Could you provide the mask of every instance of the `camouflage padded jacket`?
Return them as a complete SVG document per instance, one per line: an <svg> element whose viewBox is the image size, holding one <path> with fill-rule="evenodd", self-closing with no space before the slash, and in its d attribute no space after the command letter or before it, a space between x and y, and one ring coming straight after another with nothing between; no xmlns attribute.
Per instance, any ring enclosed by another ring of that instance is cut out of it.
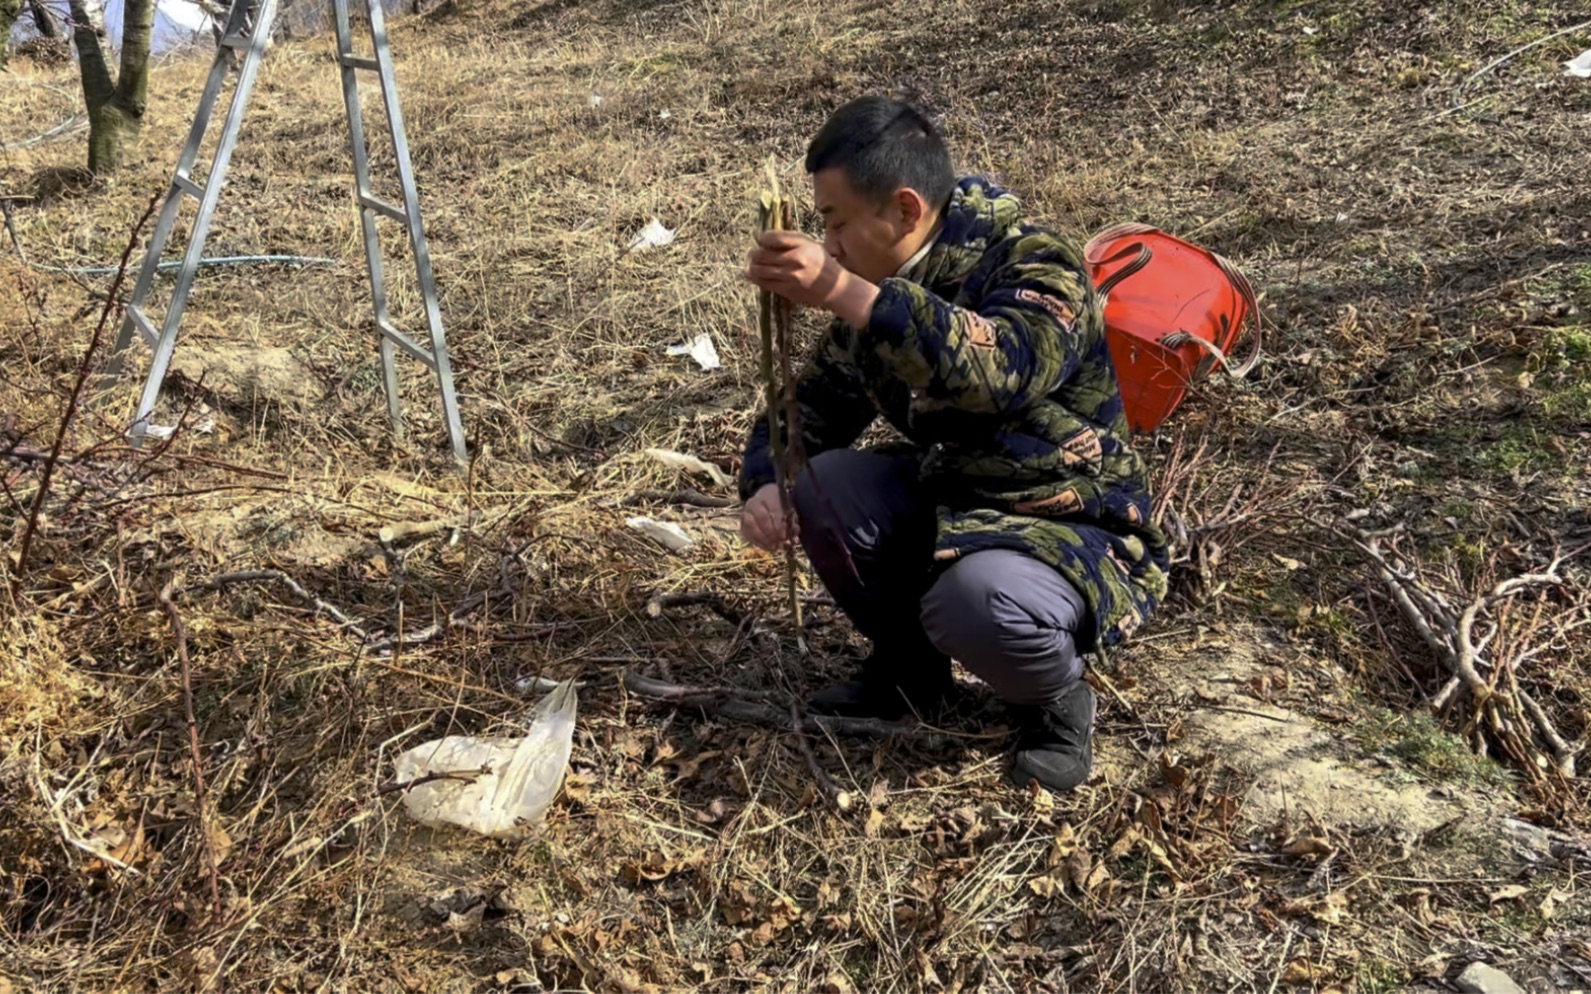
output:
<svg viewBox="0 0 1591 994"><path fill-rule="evenodd" d="M962 556L996 547L1024 552L1055 567L1083 594L1093 614L1094 629L1078 633L1082 649L1115 644L1138 627L1166 594L1169 545L1163 532L1151 522L1147 467L1129 445L1129 429L1104 333L1102 311L1076 242L1025 223L1016 197L976 176L959 182L933 245L902 277L884 280L867 326L858 329L835 321L797 377L796 394L806 455L851 446L880 414L922 454L921 481L937 503L937 548L924 570L942 568ZM766 415L757 421L746 446L740 485L742 500L775 479Z"/></svg>

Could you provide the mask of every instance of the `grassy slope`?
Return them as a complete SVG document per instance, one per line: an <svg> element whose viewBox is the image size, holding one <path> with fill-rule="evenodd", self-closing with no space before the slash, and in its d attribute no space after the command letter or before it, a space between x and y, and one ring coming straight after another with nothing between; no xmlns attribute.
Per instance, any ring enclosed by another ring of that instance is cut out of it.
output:
<svg viewBox="0 0 1591 994"><path fill-rule="evenodd" d="M129 480L123 456L85 461L114 493L58 506L27 584L51 609L12 625L3 695L5 970L29 988L174 986L215 976L223 988L496 990L528 986L1055 987L1058 968L1076 988L1269 985L1285 962L1321 963L1318 982L1385 990L1418 974L1430 953L1553 945L1566 922L1489 906L1477 887L1438 888L1421 914L1390 838L1336 840L1354 914L1344 923L1304 911L1314 864L1231 839L1202 819L1231 788L1205 768L1167 806L1178 884L1144 850L1113 854L1135 796L1112 784L1049 809L999 788L996 749L819 744L835 777L882 802L881 823L802 806L809 777L788 733L663 719L613 687L616 657L665 658L681 680L764 683L767 653L708 616L652 621L638 610L651 591L743 587L739 603L776 612L772 563L745 559L727 538L675 560L625 530L618 500L674 480L636 453L654 444L731 462L754 395L749 298L735 278L763 158L774 153L795 185L803 140L838 101L872 88L921 97L940 109L965 168L998 172L1042 216L1081 232L1130 217L1192 234L1234 258L1265 293L1270 355L1247 386L1214 385L1146 449L1163 462L1179 429L1212 445L1179 502L1190 521L1215 514L1240 482L1254 493L1268 459L1283 509L1316 519L1365 507L1471 586L1587 537L1587 191L1580 175L1591 89L1554 73L1572 38L1510 60L1469 87L1484 103L1450 114L1454 89L1485 62L1574 18L1570 4L1186 4L552 4L463 4L398 29L399 77L477 465L466 480L444 471L434 402L407 368L410 444L389 441L370 342L336 81L326 39L273 49L211 240L215 250L336 255L339 269L206 274L189 315L190 347L254 342L291 349L328 396L308 411L174 391L170 418L194 395L212 405L217 434L187 437ZM368 794L388 774L379 747L514 716L501 696L522 673L588 678L576 758L580 782L538 843L510 846L417 832ZM1353 694L1295 678L1291 703L1321 710L1406 708L1427 653L1381 609L1390 644L1374 634L1360 566L1298 520L1277 518L1216 570L1223 595L1166 612L1159 634L1264 621L1294 673L1350 671ZM356 661L343 638L274 589L200 597L185 605L199 677L194 687L223 850L227 920L209 921L169 628L149 597L162 584L265 563L283 566L322 596L386 627L429 620L507 575L518 594L471 629L393 659ZM0 191L40 194L16 219L33 258L64 263L112 260L180 144L203 68L179 63L162 68L140 157L112 188L67 194L82 138L0 156ZM89 323L71 281L21 273L7 258L4 279L45 293L43 307L0 299L5 367L0 403L30 445L45 446ZM1116 664L1144 726L1109 708L1109 729L1154 755L1182 713L1151 690L1184 651L1181 635L1132 647ZM396 581L371 540L380 522L430 519L468 506L509 511L475 540L419 544ZM508 891L519 910L458 938L415 901L460 883ZM120 852L146 873L128 880L63 845L34 770L77 827L136 842ZM1046 897L1063 822L1117 883ZM1542 660L1565 732L1584 734L1586 658L1566 651ZM818 632L819 657L785 660L774 681L797 692L841 670L839 627ZM7 141L58 111L50 90L8 85L0 104ZM705 378L661 350L706 329L729 369ZM668 251L619 258L616 247L655 214L681 232ZM69 452L113 435L104 413L81 422ZM413 321L414 287L400 276L392 284L399 317ZM183 455L280 472L288 481L226 471ZM1127 786L1152 793L1152 767Z"/></svg>

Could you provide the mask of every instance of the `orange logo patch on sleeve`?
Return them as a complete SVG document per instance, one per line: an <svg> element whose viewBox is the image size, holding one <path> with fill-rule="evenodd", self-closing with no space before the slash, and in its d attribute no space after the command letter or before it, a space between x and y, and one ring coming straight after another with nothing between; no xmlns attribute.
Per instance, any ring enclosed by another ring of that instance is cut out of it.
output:
<svg viewBox="0 0 1591 994"><path fill-rule="evenodd" d="M996 329L993 323L979 315L968 312L968 339L972 347L982 349L993 349L996 343L995 338Z"/></svg>
<svg viewBox="0 0 1591 994"><path fill-rule="evenodd" d="M1067 333L1074 331L1076 320L1076 310L1070 302L1061 298L1036 292L1032 290L1024 289L1017 292L1018 299L1026 303L1039 305L1052 315Z"/></svg>
<svg viewBox="0 0 1591 994"><path fill-rule="evenodd" d="M1099 462L1102 458L1102 444L1098 435L1092 430L1086 428L1062 442L1063 460L1067 466Z"/></svg>
<svg viewBox="0 0 1591 994"><path fill-rule="evenodd" d="M1054 515L1063 515L1071 513L1081 508L1083 503L1081 498L1075 489L1069 489L1060 493L1038 501L1015 503L1014 510L1020 514L1044 513Z"/></svg>

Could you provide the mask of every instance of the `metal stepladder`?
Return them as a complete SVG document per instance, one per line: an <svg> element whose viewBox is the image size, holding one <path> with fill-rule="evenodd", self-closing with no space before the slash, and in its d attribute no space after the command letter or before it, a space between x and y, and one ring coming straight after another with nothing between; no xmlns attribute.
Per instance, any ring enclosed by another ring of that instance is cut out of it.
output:
<svg viewBox="0 0 1591 994"><path fill-rule="evenodd" d="M466 446L401 111L381 0L363 0L375 57L355 55L348 0L333 0L338 55L351 142L357 204L361 218L388 409L395 436L403 435L395 353L401 349L435 373L453 456L461 463L467 459ZM249 0L233 0L226 27L170 186L164 200L102 381L108 386L118 379L134 334L138 334L154 351L130 433L134 446L141 446L175 350L179 328L201 258L205 241L276 15L277 0L260 0L252 18ZM429 328L430 349L397 329L390 320L377 221L379 215L398 221L408 232ZM400 207L373 193L358 83L360 70L378 74L404 201ZM165 318L157 330L144 309L184 197L194 198L199 204ZM211 117L230 69L231 52L243 50L241 65L210 169L202 184L192 176Z"/></svg>

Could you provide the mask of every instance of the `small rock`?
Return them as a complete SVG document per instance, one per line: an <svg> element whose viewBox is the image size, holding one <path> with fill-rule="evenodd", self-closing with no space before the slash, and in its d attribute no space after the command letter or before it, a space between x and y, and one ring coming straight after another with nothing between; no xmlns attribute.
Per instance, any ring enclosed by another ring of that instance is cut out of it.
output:
<svg viewBox="0 0 1591 994"><path fill-rule="evenodd" d="M1477 962L1469 965L1458 977L1455 982L1459 990L1473 994L1525 994L1522 988L1507 975L1488 964Z"/></svg>

